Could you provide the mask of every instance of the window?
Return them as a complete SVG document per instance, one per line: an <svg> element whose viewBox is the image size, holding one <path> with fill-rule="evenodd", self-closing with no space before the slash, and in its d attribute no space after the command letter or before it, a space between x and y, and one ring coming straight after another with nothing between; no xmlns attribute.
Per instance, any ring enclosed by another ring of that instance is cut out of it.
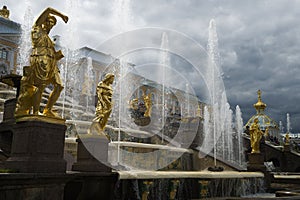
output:
<svg viewBox="0 0 300 200"><path fill-rule="evenodd" d="M8 59L8 51L4 48L0 50L0 58L6 60Z"/></svg>

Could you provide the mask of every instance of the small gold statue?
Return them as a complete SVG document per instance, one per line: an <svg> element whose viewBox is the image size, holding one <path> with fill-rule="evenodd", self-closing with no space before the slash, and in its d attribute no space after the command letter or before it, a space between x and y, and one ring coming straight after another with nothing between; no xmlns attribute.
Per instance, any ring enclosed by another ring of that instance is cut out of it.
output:
<svg viewBox="0 0 300 200"><path fill-rule="evenodd" d="M113 91L111 86L114 80L114 74L110 73L109 73L107 74L106 74L104 79L100 82L99 83L97 87L97 93L98 99L95 116L96 114L96 116L93 120L93 122L89 132L89 134L93 134L95 129L96 130L96 134L101 135L103 135L103 131L108 121L108 119L112 111L113 106L112 99Z"/></svg>
<svg viewBox="0 0 300 200"><path fill-rule="evenodd" d="M66 24L68 21L68 17L62 14L56 10L52 8L46 8L43 12L38 18L34 24L32 28L31 36L32 38L32 52L30 58L30 69L28 69L28 73L21 84L21 88L31 88L31 90L22 90L19 98L17 104L17 108L15 114L16 116L20 116L26 114L28 114L32 106L34 116L35 115L39 115L40 104L43 92L46 86L52 84L54 88L50 95L47 103L43 111L43 115L51 117L59 118L55 112L51 109L57 100L63 88L64 88L59 74L59 70L57 66L57 61L64 57L61 51L56 51L53 42L48 35L53 26L56 24L56 19L54 15L61 17ZM31 99L32 103L27 101L26 99ZM22 84L26 84L26 86L22 86Z"/></svg>
<svg viewBox="0 0 300 200"><path fill-rule="evenodd" d="M2 10L1 8L0 11L0 16L8 19L9 17L10 12L7 8L7 6L3 6Z"/></svg>
<svg viewBox="0 0 300 200"><path fill-rule="evenodd" d="M147 94L149 95L144 94L143 96L144 102L146 109L145 114L144 112L144 117L151 117L152 107L151 93Z"/></svg>
<svg viewBox="0 0 300 200"><path fill-rule="evenodd" d="M290 138L289 133L288 131L285 135L285 145L289 145L290 143Z"/></svg>
<svg viewBox="0 0 300 200"><path fill-rule="evenodd" d="M260 153L260 141L262 137L263 133L260 129L259 127L258 120L259 122L258 118L255 118L253 123L251 124L250 129L250 138L251 146L252 150L251 153Z"/></svg>
<svg viewBox="0 0 300 200"><path fill-rule="evenodd" d="M129 105L130 105L130 109L137 110L138 108L138 98L133 98L135 99L130 100Z"/></svg>

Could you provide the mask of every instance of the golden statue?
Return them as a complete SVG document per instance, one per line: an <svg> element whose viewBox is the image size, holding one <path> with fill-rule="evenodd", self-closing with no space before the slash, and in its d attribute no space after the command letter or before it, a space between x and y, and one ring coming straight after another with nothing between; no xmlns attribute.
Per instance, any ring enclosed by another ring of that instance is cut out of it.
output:
<svg viewBox="0 0 300 200"><path fill-rule="evenodd" d="M52 84L54 88L50 95L47 103L43 111L43 115L51 117L58 117L56 113L51 109L57 100L63 88L62 82L59 74L59 70L57 66L57 61L64 57L61 51L55 51L54 44L48 35L53 26L56 24L56 19L54 15L61 17L66 24L68 21L68 17L62 14L56 10L52 8L46 8L43 12L38 18L34 24L32 28L31 36L32 38L32 52L30 58L30 69L28 69L28 75L23 80L21 84L21 88L33 88L30 90L21 91L20 96L17 103L17 108L15 114L17 116L28 114L32 106L34 116L35 115L39 115L40 104L43 92L46 86ZM27 101L26 99L31 99L32 103ZM22 86L23 83L27 86Z"/></svg>
<svg viewBox="0 0 300 200"><path fill-rule="evenodd" d="M152 107L151 93L150 93L147 95L144 94L143 96L144 102L146 109L145 114L144 112L144 117L151 117Z"/></svg>
<svg viewBox="0 0 300 200"><path fill-rule="evenodd" d="M108 121L108 119L112 111L113 103L112 104L112 99L113 91L111 86L114 80L114 74L109 73L107 74L106 74L104 79L100 82L99 83L97 87L97 93L98 99L95 116L96 114L96 116L93 120L93 122L91 128L89 132L91 135L91 131L96 130L96 134L102 135L105 127Z"/></svg>
<svg viewBox="0 0 300 200"><path fill-rule="evenodd" d="M252 150L251 153L260 153L260 141L262 137L263 133L260 129L259 127L258 120L259 122L258 118L255 118L253 123L251 124L250 129L250 138L251 146Z"/></svg>
<svg viewBox="0 0 300 200"><path fill-rule="evenodd" d="M0 11L0 16L8 19L9 17L10 12L9 11L7 8L7 6L3 6L2 10L1 8Z"/></svg>
<svg viewBox="0 0 300 200"><path fill-rule="evenodd" d="M289 145L290 143L290 138L289 133L288 131L285 135L285 145Z"/></svg>
<svg viewBox="0 0 300 200"><path fill-rule="evenodd" d="M129 104L131 109L136 110L138 109L138 98L135 98L131 100L130 99Z"/></svg>

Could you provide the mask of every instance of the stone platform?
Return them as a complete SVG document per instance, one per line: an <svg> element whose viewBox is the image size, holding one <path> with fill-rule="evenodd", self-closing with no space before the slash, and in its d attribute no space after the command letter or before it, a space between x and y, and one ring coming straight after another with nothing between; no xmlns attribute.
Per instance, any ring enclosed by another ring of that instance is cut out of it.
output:
<svg viewBox="0 0 300 200"><path fill-rule="evenodd" d="M66 162L63 158L64 154L64 148L65 134L66 126L61 124L56 124L39 121L23 121L12 125L13 137L11 151L11 156L5 162L5 168L18 172L33 173L65 173L66 169Z"/></svg>
<svg viewBox="0 0 300 200"><path fill-rule="evenodd" d="M115 189L118 179L118 173L90 173L70 172L64 173L66 174L56 173L0 173L0 200L21 200L25 199L44 200L71 200L102 199L109 200L113 199Z"/></svg>

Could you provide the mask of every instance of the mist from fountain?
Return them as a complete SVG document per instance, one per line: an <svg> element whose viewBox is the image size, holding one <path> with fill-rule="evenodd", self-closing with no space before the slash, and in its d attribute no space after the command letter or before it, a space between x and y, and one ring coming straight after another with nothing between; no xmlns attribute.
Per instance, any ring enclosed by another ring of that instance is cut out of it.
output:
<svg viewBox="0 0 300 200"><path fill-rule="evenodd" d="M131 0L114 0L112 7L113 19L113 26L114 28L117 32L118 33L122 32L127 31L133 27L132 22L132 21Z"/></svg>
<svg viewBox="0 0 300 200"><path fill-rule="evenodd" d="M23 75L23 66L28 66L30 65L29 61L31 50L31 38L31 30L33 23L33 18L32 9L30 4L28 0L25 1L26 6L25 13L23 18L23 22L21 23L22 33L19 48L18 59L19 59L16 71L17 74L22 75Z"/></svg>

